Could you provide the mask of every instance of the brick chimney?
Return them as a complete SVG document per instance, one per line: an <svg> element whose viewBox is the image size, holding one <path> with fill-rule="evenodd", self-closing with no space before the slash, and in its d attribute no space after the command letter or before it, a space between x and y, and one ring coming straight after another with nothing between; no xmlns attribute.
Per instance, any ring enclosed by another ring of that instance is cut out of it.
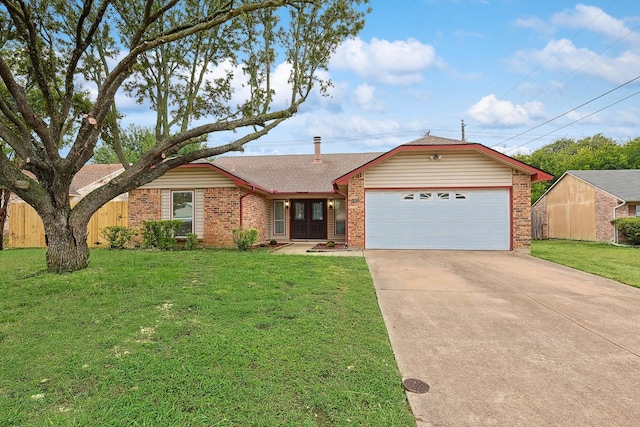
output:
<svg viewBox="0 0 640 427"><path fill-rule="evenodd" d="M314 139L314 148L315 154L313 163L316 164L323 163L321 157L321 150L320 146L321 142L321 137L319 136L315 136Z"/></svg>

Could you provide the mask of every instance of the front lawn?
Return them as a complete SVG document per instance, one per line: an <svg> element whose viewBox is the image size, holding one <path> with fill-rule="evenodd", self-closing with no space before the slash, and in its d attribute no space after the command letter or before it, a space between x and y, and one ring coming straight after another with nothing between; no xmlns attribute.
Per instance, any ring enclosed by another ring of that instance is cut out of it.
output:
<svg viewBox="0 0 640 427"><path fill-rule="evenodd" d="M44 250L12 250L0 252L0 426L129 426L310 426L341 425L402 426L416 425L405 398L366 263L361 257L272 256L262 251L247 252L210 250L167 252L92 250L90 268L72 274L56 275L45 273Z"/></svg>
<svg viewBox="0 0 640 427"><path fill-rule="evenodd" d="M545 240L543 241L532 241L531 254L537 257L621 282L636 287L640 287L640 248L614 246L610 244L602 243L561 240Z"/></svg>

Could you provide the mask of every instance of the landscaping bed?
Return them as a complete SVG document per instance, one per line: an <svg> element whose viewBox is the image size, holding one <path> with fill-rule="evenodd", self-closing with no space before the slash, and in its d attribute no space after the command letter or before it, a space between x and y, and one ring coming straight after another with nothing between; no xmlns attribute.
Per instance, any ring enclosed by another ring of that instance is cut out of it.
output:
<svg viewBox="0 0 640 427"><path fill-rule="evenodd" d="M340 251L344 251L349 249L346 243L335 243L331 245L327 243L317 243L315 246L308 250L308 252L319 252Z"/></svg>

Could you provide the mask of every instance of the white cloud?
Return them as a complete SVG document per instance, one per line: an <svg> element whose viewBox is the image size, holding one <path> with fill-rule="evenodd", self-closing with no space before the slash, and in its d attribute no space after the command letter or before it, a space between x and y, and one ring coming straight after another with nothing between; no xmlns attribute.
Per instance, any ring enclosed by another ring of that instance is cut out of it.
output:
<svg viewBox="0 0 640 427"><path fill-rule="evenodd" d="M533 119L544 117L544 108L542 103L535 101L527 102L521 105L514 105L511 101L498 100L493 93L484 97L470 108L468 112L474 120L483 125L490 125L498 127L513 127L531 124Z"/></svg>
<svg viewBox="0 0 640 427"><path fill-rule="evenodd" d="M539 33L544 34L550 34L553 32L553 28L551 26L541 19L536 17L528 17L524 18L520 18L515 21L513 25L518 27L531 29Z"/></svg>
<svg viewBox="0 0 640 427"><path fill-rule="evenodd" d="M633 31L625 26L624 21L615 18L607 14L601 9L595 6L590 6L582 4L575 5L575 10L568 10L555 14L552 19L552 23L556 26L560 26L572 28L584 28L597 33L605 35L615 40L621 39L631 44L639 45L640 41L640 33Z"/></svg>
<svg viewBox="0 0 640 427"><path fill-rule="evenodd" d="M445 64L436 56L434 47L423 43L411 37L405 41L400 40L390 41L374 38L368 43L358 38L348 40L340 46L332 58L330 65L332 69L350 70L366 81L370 81L393 85L413 85L423 81L423 73L428 69L434 67L441 67Z"/></svg>
<svg viewBox="0 0 640 427"><path fill-rule="evenodd" d="M534 62L542 65L546 68L554 70L565 70L598 77L617 84L623 83L637 76L637 72L640 68L640 53L626 51L614 58L599 55L586 48L578 48L568 39L550 40L542 50L522 50L515 53L515 64L524 62L529 63Z"/></svg>
<svg viewBox="0 0 640 427"><path fill-rule="evenodd" d="M384 106L381 100L376 96L375 91L375 87L365 83L360 85L354 90L353 95L353 102L362 110L366 112L380 112L384 111Z"/></svg>

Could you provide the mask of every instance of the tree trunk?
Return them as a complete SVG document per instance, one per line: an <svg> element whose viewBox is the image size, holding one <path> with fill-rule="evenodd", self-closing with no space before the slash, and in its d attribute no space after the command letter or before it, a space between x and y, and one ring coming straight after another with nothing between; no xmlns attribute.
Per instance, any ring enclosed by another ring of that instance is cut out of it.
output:
<svg viewBox="0 0 640 427"><path fill-rule="evenodd" d="M8 206L10 197L10 191L5 189L0 189L0 250L4 250L4 229L6 221L7 215Z"/></svg>
<svg viewBox="0 0 640 427"><path fill-rule="evenodd" d="M49 272L58 273L71 272L81 270L88 266L89 256L89 251L87 243L87 223L82 221L72 222L69 217L70 212L63 211L54 215L53 218L43 219L45 230L45 238L48 248L46 253L47 269Z"/></svg>

